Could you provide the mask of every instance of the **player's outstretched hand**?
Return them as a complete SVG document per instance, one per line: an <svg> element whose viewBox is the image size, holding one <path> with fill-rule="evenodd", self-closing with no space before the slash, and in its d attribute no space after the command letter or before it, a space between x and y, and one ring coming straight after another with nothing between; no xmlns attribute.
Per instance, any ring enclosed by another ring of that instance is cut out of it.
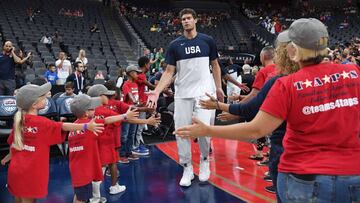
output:
<svg viewBox="0 0 360 203"><path fill-rule="evenodd" d="M147 119L147 124L150 125L155 126L157 127L161 122L161 118L159 117L155 117L157 116L153 115Z"/></svg>
<svg viewBox="0 0 360 203"><path fill-rule="evenodd" d="M150 91L148 94L148 98L146 106L150 108L154 108L154 110L157 106L157 101L159 97L159 93L158 93L154 91Z"/></svg>

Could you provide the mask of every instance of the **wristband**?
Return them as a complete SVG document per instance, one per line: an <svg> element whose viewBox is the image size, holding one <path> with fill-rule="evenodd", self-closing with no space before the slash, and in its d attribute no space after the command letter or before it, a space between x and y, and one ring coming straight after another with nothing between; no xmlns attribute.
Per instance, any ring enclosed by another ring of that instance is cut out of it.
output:
<svg viewBox="0 0 360 203"><path fill-rule="evenodd" d="M123 114L123 120L126 121L127 119L127 114Z"/></svg>
<svg viewBox="0 0 360 203"><path fill-rule="evenodd" d="M88 124L86 122L83 126L83 130L87 130L88 128Z"/></svg>

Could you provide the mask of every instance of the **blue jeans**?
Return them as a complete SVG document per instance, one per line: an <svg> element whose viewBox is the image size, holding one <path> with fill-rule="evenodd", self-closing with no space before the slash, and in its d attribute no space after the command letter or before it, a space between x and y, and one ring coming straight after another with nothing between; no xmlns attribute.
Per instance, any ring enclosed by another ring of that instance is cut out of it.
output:
<svg viewBox="0 0 360 203"><path fill-rule="evenodd" d="M337 176L319 175L315 175L313 179L309 180L304 180L291 174L287 173L281 173L281 171L278 175L277 188L280 198L283 203L310 203L314 202L319 203L360 203L360 175L354 176Z"/></svg>
<svg viewBox="0 0 360 203"><path fill-rule="evenodd" d="M132 145L133 147L133 142L136 132L137 125L135 124L131 124L123 122L121 126L121 141L120 156L122 157L126 157L130 155L131 155Z"/></svg>

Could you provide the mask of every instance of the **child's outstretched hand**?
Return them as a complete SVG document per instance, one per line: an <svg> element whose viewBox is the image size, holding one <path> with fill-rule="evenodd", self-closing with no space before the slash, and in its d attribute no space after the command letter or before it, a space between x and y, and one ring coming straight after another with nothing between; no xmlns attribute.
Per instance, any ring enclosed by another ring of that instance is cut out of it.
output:
<svg viewBox="0 0 360 203"><path fill-rule="evenodd" d="M158 126L161 122L161 118L159 117L155 117L157 116L153 115L147 119L147 124L154 126Z"/></svg>
<svg viewBox="0 0 360 203"><path fill-rule="evenodd" d="M102 123L97 123L96 124L95 119L93 119L88 123L88 127L87 129L91 131L96 135L98 135L98 133L102 133L104 129L104 124Z"/></svg>
<svg viewBox="0 0 360 203"><path fill-rule="evenodd" d="M136 108L131 109L130 107L126 113L127 118L128 120L137 119L139 117L139 113Z"/></svg>
<svg viewBox="0 0 360 203"><path fill-rule="evenodd" d="M4 166L7 162L5 159L5 158L1 160L1 165L3 165Z"/></svg>

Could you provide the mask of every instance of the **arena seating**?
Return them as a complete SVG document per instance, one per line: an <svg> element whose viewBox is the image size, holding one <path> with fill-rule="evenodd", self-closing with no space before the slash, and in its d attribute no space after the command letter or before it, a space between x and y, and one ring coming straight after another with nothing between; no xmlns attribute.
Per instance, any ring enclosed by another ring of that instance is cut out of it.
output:
<svg viewBox="0 0 360 203"><path fill-rule="evenodd" d="M305 17L310 17L320 19L324 16L328 15L328 19L323 20L328 27L330 38L330 45L343 44L351 41L354 37L358 37L360 32L360 15L358 9L355 7L346 5L340 6L314 6L312 12L304 12L305 9L300 9L296 11L286 8L284 8L284 5L277 5L275 4L271 5L271 9L266 9L266 5L254 5L250 4L243 7L246 9L242 9L243 13L252 21L251 25L251 29L256 31L262 40L272 43L276 36L268 32L267 34L263 33L266 29L261 26L261 22L267 17L271 19L272 17L276 17L280 20L281 24L287 27L292 23L294 19ZM346 20L349 26L344 26L343 24Z"/></svg>
<svg viewBox="0 0 360 203"><path fill-rule="evenodd" d="M74 61L78 55L80 49L85 49L89 63L89 74L95 74L95 70L110 71L116 69L119 65L123 66L127 66L126 57L122 54L109 25L109 20L104 15L101 2L97 1L84 1L86 0L71 1L67 0L63 1L50 0L44 5L41 0L28 1L26 0L19 0L15 3L11 0L4 0L0 2L0 12L1 10L0 20L2 39L12 41L17 48L21 48L27 52L31 51L33 54L33 62L32 69L27 72L27 81L31 81L33 77L43 74L47 65L55 62L59 52L64 51L67 53L70 60ZM63 44L55 43L49 46L39 42L42 36L47 33L52 37L57 30L63 39ZM61 9L68 10L82 9L83 13L83 17L66 16L58 13ZM27 11L30 7L36 13L33 22L28 20ZM91 33L90 28L96 23L100 32Z"/></svg>
<svg viewBox="0 0 360 203"><path fill-rule="evenodd" d="M127 17L131 24L142 39L144 39L145 43L152 49L160 47L166 48L170 42L176 38L176 36L170 36L163 32L151 32L150 27L154 24L156 24L158 20L155 18L147 18L133 17L129 16ZM205 27L198 26L198 31L203 33L210 34L215 40L219 50L228 50L230 46L235 50L239 50L240 37L232 27L231 20L227 19L222 21L215 27Z"/></svg>

